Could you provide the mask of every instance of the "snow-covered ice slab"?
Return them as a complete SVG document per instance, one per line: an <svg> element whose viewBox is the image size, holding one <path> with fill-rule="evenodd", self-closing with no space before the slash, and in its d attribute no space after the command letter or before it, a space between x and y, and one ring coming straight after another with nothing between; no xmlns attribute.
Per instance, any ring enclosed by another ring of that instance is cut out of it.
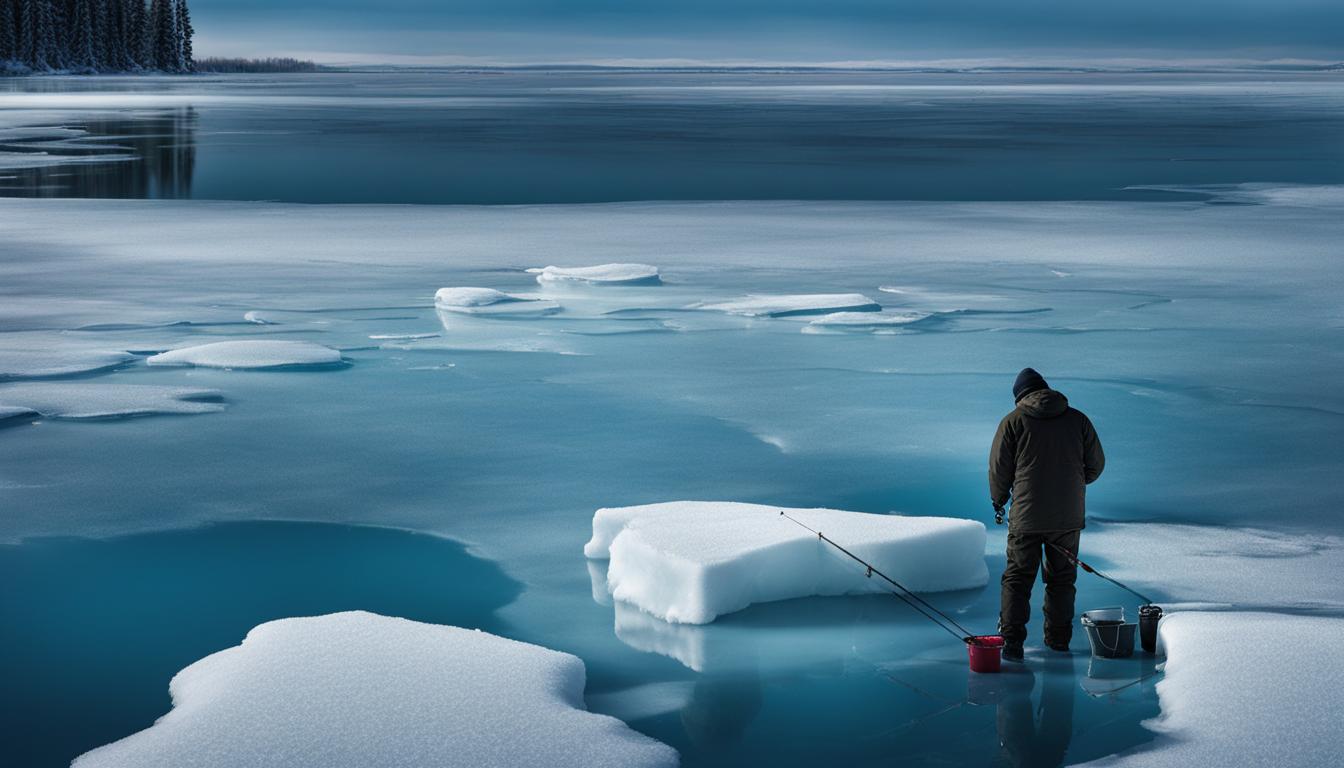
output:
<svg viewBox="0 0 1344 768"><path fill-rule="evenodd" d="M11 384L0 387L0 404L35 411L48 418L75 419L106 419L165 414L194 414L218 412L224 409L222 394L217 390L185 387L107 383L96 381L85 383L52 382Z"/></svg>
<svg viewBox="0 0 1344 768"><path fill-rule="evenodd" d="M846 294L810 294L752 295L730 301L698 304L691 308L755 317L782 317L802 315L827 314L842 312L880 312L881 305L861 293Z"/></svg>
<svg viewBox="0 0 1344 768"><path fill-rule="evenodd" d="M478 287L445 287L438 290L435 296L435 305L439 310L463 314L489 316L531 316L552 314L560 310L560 305L552 301L510 294L495 289Z"/></svg>
<svg viewBox="0 0 1344 768"><path fill-rule="evenodd" d="M633 604L665 621L702 624L752 604L799 597L884 592L879 580L866 578L862 568L811 533L780 515L781 510L829 537L911 589L923 592L976 588L986 584L985 528L980 522L960 519L869 514L827 509L796 509L732 502L683 501L628 507L598 509L593 518L593 536L584 549L589 558L609 557L608 585L614 598Z"/></svg>
<svg viewBox="0 0 1344 768"><path fill-rule="evenodd" d="M341 351L319 344L302 341L249 339L217 342L175 349L149 357L145 362L152 366L192 366L216 368L257 370L296 367L331 367L343 364Z"/></svg>
<svg viewBox="0 0 1344 768"><path fill-rule="evenodd" d="M637 263L613 263L584 267L566 267L550 266L527 269L528 273L535 274L538 282L542 284L567 283L579 283L591 285L653 285L661 282L660 273L656 266Z"/></svg>
<svg viewBox="0 0 1344 768"><path fill-rule="evenodd" d="M1156 685L1162 714L1144 724L1158 734L1156 741L1137 750L1086 764L1095 767L1139 768L1175 766L1271 766L1289 768L1337 765L1344 750L1344 731L1339 728L1338 714L1344 707L1344 665L1340 665L1334 646L1344 635L1344 619L1264 613L1179 612L1163 618L1159 636L1167 655L1164 678Z"/></svg>
<svg viewBox="0 0 1344 768"><path fill-rule="evenodd" d="M179 672L169 684L174 708L149 728L81 756L72 764L79 768L284 766L288 768L365 768L369 766L555 766L560 768L677 766L676 750L634 731L617 719L584 710L585 667L578 657L482 632L355 612L314 617L284 619L259 625L237 646L206 657Z"/></svg>
<svg viewBox="0 0 1344 768"><path fill-rule="evenodd" d="M931 313L915 311L883 312L860 312L851 311L825 314L809 322L802 330L806 333L837 332L877 332L899 330L933 317Z"/></svg>
<svg viewBox="0 0 1344 768"><path fill-rule="evenodd" d="M122 366L137 358L123 350L92 347L73 340L63 335L46 333L11 333L0 337L0 382L7 379L50 378L99 372Z"/></svg>

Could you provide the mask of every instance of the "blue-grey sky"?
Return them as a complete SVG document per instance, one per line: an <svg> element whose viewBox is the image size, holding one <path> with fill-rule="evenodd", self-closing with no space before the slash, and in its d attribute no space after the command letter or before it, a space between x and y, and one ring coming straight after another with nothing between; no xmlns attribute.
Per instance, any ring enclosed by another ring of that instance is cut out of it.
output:
<svg viewBox="0 0 1344 768"><path fill-rule="evenodd" d="M1090 60L1301 59L1336 61L1344 58L1344 0L677 0L191 0L200 55L299 55L326 61L457 63L610 62L676 60L780 63L951 60L1084 63Z"/></svg>

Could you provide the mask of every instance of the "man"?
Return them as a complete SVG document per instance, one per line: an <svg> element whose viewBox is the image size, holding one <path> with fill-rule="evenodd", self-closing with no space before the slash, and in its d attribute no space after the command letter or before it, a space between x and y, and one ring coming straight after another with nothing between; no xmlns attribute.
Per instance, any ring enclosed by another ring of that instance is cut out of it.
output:
<svg viewBox="0 0 1344 768"><path fill-rule="evenodd" d="M1085 528L1085 486L1098 478L1104 469L1104 454L1095 429L1086 415L1069 406L1066 396L1049 388L1043 377L1030 367L1021 370L1013 385L1016 408L1000 421L991 449L989 461L989 490L997 521L1002 524L1004 507L1011 497L1012 505L1007 542L1007 560L1001 583L1000 633L1005 639L1003 658L1022 661L1032 590L1038 568L1045 584L1044 641L1050 649L1067 653L1072 634L1077 556L1081 529Z"/></svg>

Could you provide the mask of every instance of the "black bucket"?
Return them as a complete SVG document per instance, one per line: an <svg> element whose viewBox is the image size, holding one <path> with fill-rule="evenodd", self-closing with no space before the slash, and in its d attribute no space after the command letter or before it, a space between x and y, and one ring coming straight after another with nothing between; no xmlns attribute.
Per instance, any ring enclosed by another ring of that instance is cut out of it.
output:
<svg viewBox="0 0 1344 768"><path fill-rule="evenodd" d="M1100 609L1100 610L1082 613L1081 621L1087 634L1093 655L1102 658L1127 658L1133 655L1136 624L1125 622L1123 618L1123 609Z"/></svg>
<svg viewBox="0 0 1344 768"><path fill-rule="evenodd" d="M1155 653L1156 647L1158 625L1163 612L1160 606L1149 604L1139 607L1139 631L1142 648L1146 653Z"/></svg>

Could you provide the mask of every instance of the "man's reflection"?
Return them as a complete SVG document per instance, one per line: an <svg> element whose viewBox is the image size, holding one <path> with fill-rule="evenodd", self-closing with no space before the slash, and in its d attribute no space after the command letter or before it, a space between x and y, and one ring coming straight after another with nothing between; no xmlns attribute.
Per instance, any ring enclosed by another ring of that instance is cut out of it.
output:
<svg viewBox="0 0 1344 768"><path fill-rule="evenodd" d="M763 700L761 679L754 671L721 676L703 676L695 683L690 700L681 713L682 724L692 742L703 747L717 747L737 742L760 712Z"/></svg>
<svg viewBox="0 0 1344 768"><path fill-rule="evenodd" d="M1038 768L1053 768L1064 763L1073 728L1073 712L1075 692L1075 674L1072 659L1060 659L1059 663L1049 665L1043 671L1027 670L1032 679L1031 684L1007 687L997 706L997 727L1000 746L999 765ZM1042 688L1038 706L1033 708L1031 693L1039 680Z"/></svg>

